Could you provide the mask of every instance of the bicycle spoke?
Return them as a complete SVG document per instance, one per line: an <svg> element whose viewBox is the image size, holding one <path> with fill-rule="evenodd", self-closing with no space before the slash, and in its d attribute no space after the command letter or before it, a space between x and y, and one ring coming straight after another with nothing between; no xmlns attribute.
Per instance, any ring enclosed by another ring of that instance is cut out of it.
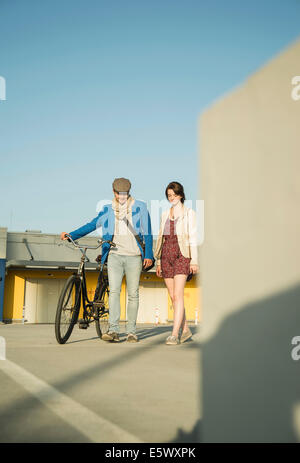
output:
<svg viewBox="0 0 300 463"><path fill-rule="evenodd" d="M63 309L64 309L68 308L65 306L68 304L70 296L72 293L72 291L74 288L72 285L69 290L68 296L65 304L63 304Z"/></svg>

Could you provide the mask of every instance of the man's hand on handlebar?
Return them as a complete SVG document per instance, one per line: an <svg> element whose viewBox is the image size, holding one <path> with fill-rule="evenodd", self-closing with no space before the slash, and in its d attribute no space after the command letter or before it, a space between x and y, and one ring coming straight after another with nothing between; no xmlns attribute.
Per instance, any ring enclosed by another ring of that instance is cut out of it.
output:
<svg viewBox="0 0 300 463"><path fill-rule="evenodd" d="M64 232L62 232L60 236L61 240L68 240L69 238L68 237L68 233Z"/></svg>

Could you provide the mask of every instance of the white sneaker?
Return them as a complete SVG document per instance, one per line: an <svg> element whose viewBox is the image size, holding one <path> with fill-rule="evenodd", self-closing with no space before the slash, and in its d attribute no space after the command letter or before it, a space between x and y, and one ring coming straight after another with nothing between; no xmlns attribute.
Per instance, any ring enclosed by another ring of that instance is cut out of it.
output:
<svg viewBox="0 0 300 463"><path fill-rule="evenodd" d="M179 344L179 339L176 337L172 335L170 335L166 340L166 344L169 345L175 345Z"/></svg>
<svg viewBox="0 0 300 463"><path fill-rule="evenodd" d="M186 332L182 333L181 337L180 338L180 343L182 343L186 341L192 337L192 333L190 329L189 328Z"/></svg>

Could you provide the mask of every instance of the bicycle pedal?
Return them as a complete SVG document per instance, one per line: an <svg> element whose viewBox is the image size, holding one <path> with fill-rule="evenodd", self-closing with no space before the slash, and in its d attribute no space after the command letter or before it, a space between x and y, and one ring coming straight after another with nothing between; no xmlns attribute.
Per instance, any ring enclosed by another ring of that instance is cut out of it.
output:
<svg viewBox="0 0 300 463"><path fill-rule="evenodd" d="M81 319L78 321L79 329L87 329L89 325L88 322L87 322L83 319Z"/></svg>
<svg viewBox="0 0 300 463"><path fill-rule="evenodd" d="M87 329L89 325L86 323L84 324L79 324L79 329Z"/></svg>

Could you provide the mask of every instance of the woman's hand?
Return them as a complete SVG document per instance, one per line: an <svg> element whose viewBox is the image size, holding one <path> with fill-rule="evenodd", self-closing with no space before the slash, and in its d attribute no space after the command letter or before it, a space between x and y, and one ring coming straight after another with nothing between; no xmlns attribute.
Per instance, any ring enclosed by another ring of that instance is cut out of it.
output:
<svg viewBox="0 0 300 463"><path fill-rule="evenodd" d="M69 238L65 235L69 235L65 232L62 232L60 236L61 240L66 240Z"/></svg>
<svg viewBox="0 0 300 463"><path fill-rule="evenodd" d="M196 272L197 274L199 269L198 265L192 264L190 266L190 273L196 274Z"/></svg>
<svg viewBox="0 0 300 463"><path fill-rule="evenodd" d="M158 277L162 277L161 265L157 265L156 268L156 274Z"/></svg>

